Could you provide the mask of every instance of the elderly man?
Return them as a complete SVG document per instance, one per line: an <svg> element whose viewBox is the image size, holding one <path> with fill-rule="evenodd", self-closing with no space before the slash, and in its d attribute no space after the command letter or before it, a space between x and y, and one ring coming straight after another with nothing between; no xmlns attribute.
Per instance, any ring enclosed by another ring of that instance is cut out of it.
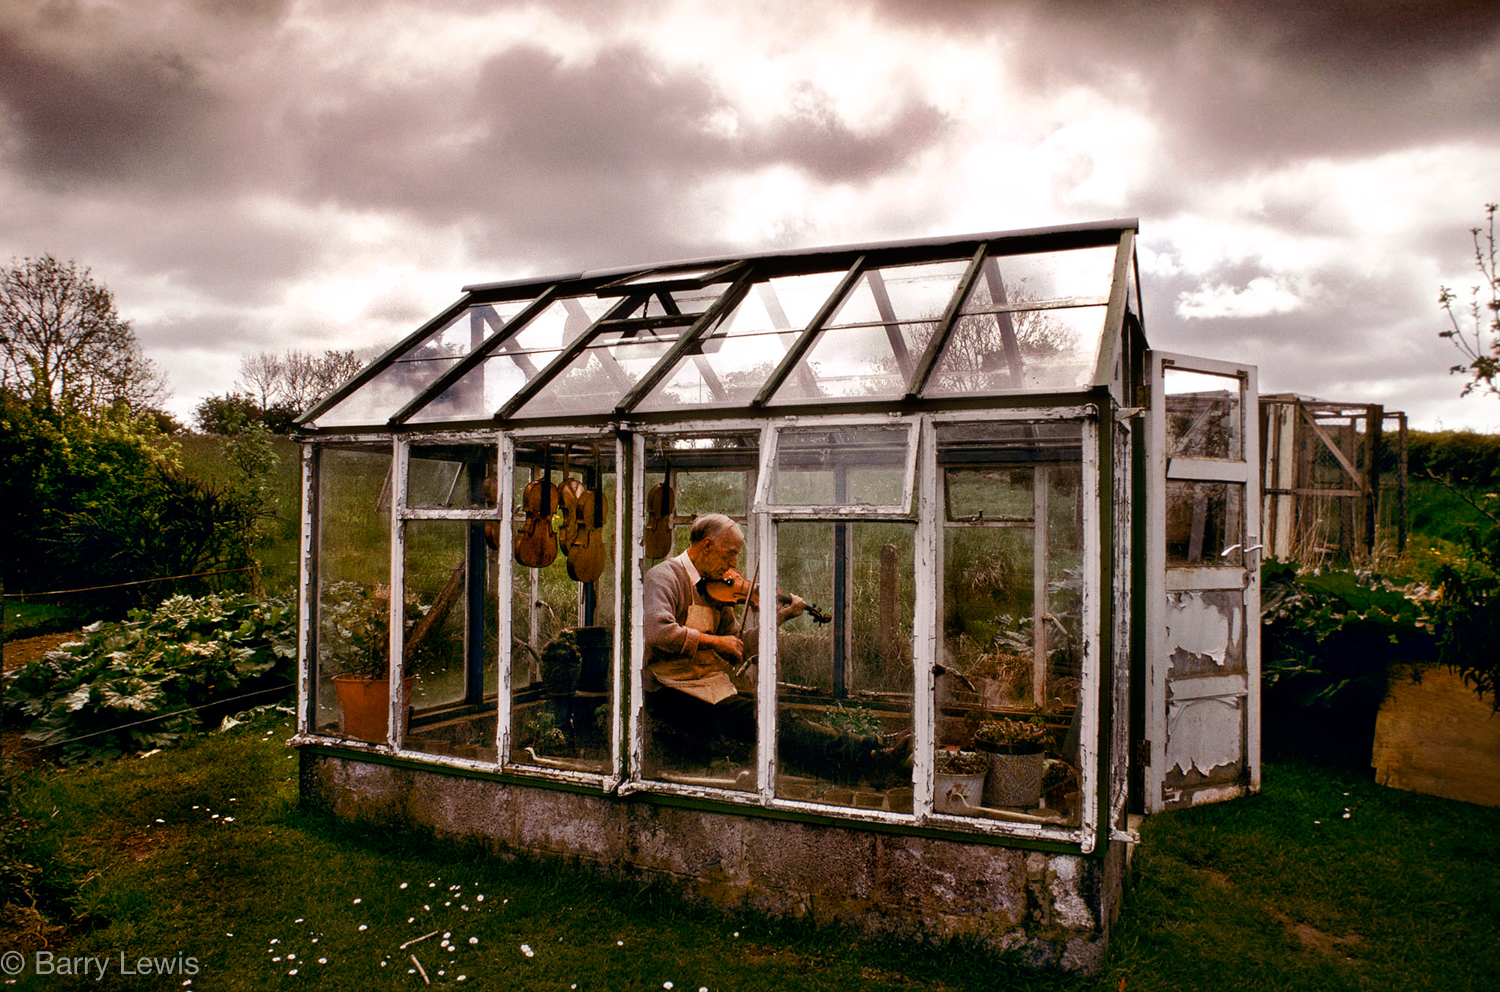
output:
<svg viewBox="0 0 1500 992"><path fill-rule="evenodd" d="M752 699L739 693L728 673L744 660L747 632L740 629L742 619L734 608L711 600L706 594L704 579L720 579L736 566L745 542L743 532L731 518L722 514L704 514L693 521L686 551L663 561L646 573L644 584L647 707L653 716L710 739L720 736L749 743L755 740L755 707ZM803 600L795 596L777 611L778 624L805 611Z"/></svg>
<svg viewBox="0 0 1500 992"><path fill-rule="evenodd" d="M693 520L686 552L657 564L644 577L644 612L646 656L646 707L651 716L705 743L723 739L752 745L756 738L756 706L751 696L738 690L729 673L746 658L747 641L753 648L754 632L741 630L742 619L732 607L714 602L706 595L704 579L718 579L737 566L745 535L732 519L722 514L705 514ZM854 774L900 776L911 756L909 734L894 747L883 747L876 738L854 739L790 713L781 719L781 741L785 756L801 766L836 766ZM805 601L792 595L777 611L778 625L805 612Z"/></svg>

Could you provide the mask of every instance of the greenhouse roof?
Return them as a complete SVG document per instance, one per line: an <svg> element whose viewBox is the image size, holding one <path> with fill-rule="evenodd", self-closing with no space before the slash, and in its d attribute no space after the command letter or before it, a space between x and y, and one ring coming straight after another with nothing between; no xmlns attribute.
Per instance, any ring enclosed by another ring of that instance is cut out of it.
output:
<svg viewBox="0 0 1500 992"><path fill-rule="evenodd" d="M1133 266L1134 219L1053 228L700 259L468 286L460 298L303 416L302 427L324 430L467 427L766 413L919 404L963 397L1074 392L1109 382L1124 311L1139 313Z"/></svg>

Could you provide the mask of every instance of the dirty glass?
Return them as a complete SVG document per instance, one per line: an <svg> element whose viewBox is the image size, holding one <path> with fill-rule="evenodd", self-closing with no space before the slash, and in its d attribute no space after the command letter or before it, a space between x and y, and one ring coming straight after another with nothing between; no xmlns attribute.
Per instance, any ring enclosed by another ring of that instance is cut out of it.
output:
<svg viewBox="0 0 1500 992"><path fill-rule="evenodd" d="M498 647L494 607L498 579L494 549L485 539L483 522L410 519L404 524L403 569L404 595L403 672L409 680L410 715L403 746L410 751L491 762L496 761L496 704L498 685Z"/></svg>
<svg viewBox="0 0 1500 992"><path fill-rule="evenodd" d="M646 599L651 602L653 589L671 591L687 605L678 613L637 632L644 647L642 739L643 777L683 785L742 791L756 790L755 755L757 728L754 626L747 622L744 604L710 598L708 587L690 588L670 558L688 549L692 520L703 513L722 513L737 521L746 543L732 564L747 579L759 574L753 534L743 534L759 454L758 433L726 432L709 435L641 437L635 442L645 446L644 505L637 511L643 523L645 548L634 548L643 568L655 564L645 575ZM694 637L683 632L684 626L709 633L740 636L744 649L740 655L701 648L690 657L680 647Z"/></svg>
<svg viewBox="0 0 1500 992"><path fill-rule="evenodd" d="M691 524L699 514L723 513L745 527L758 473L759 432L728 431L708 436L643 437L639 443L646 446L645 505L642 512L646 527L666 528L671 532L670 555L680 554L687 546ZM741 571L753 557L753 533L747 533L747 546L741 557Z"/></svg>
<svg viewBox="0 0 1500 992"><path fill-rule="evenodd" d="M519 418L545 416L598 414L611 411L636 383L660 361L688 328L689 317L679 326L646 328L641 330L604 330L569 365L562 369L513 416Z"/></svg>
<svg viewBox="0 0 1500 992"><path fill-rule="evenodd" d="M967 265L965 260L872 269L857 281L796 368L771 399L772 404L801 403L826 399L888 398L904 394L916 364L942 316Z"/></svg>
<svg viewBox="0 0 1500 992"><path fill-rule="evenodd" d="M676 367L637 405L637 410L662 410L695 407L739 406L748 404L798 339L800 333L843 276L833 272L777 278L756 285L731 314L709 333L701 343L680 359Z"/></svg>
<svg viewBox="0 0 1500 992"><path fill-rule="evenodd" d="M603 773L611 767L611 704L614 679L615 521L614 505L616 481L612 438L526 440L516 444L514 478L516 551L511 588L511 763L553 770ZM553 499L544 493L544 475L557 488Z"/></svg>
<svg viewBox="0 0 1500 992"><path fill-rule="evenodd" d="M904 425L895 427L865 426L834 429L784 429L777 434L775 473L769 501L776 506L852 505L902 507L908 504L911 431Z"/></svg>
<svg viewBox="0 0 1500 992"><path fill-rule="evenodd" d="M784 620L777 629L777 685L776 796L783 799L901 813L912 812L913 647L915 526L904 522L783 521L777 524L777 580L780 588L824 609L828 622L820 624L811 613Z"/></svg>
<svg viewBox="0 0 1500 992"><path fill-rule="evenodd" d="M529 304L529 299L471 306L428 336L342 401L317 419L316 426L323 428L337 426L382 424L432 384L491 335L502 330L511 319ZM459 408L475 389L471 386L468 391L457 391L449 401L449 407Z"/></svg>
<svg viewBox="0 0 1500 992"><path fill-rule="evenodd" d="M1042 253L990 256L985 263L975 288L966 300L962 312L969 313L992 310L1004 305L1026 308L1046 304L1086 305L1107 303L1112 288L1117 246L1109 245Z"/></svg>
<svg viewBox="0 0 1500 992"><path fill-rule="evenodd" d="M1171 368L1163 372L1168 456L1210 459L1243 460L1243 447L1241 401L1242 385L1239 378Z"/></svg>
<svg viewBox="0 0 1500 992"><path fill-rule="evenodd" d="M631 312L612 319L589 343L585 350L560 370L513 416L520 418L544 416L597 414L612 411L635 385L661 361L701 314L717 299L725 287L718 285L700 289L653 293ZM708 383L716 384L711 375Z"/></svg>
<svg viewBox="0 0 1500 992"><path fill-rule="evenodd" d="M410 418L411 423L422 423L490 417L526 383L532 379L556 357L564 347L585 332L617 302L588 296L567 298L555 301L513 334L507 337L477 366Z"/></svg>
<svg viewBox="0 0 1500 992"><path fill-rule="evenodd" d="M1036 254L989 257L967 296L923 395L985 394L1015 390L1074 389L1092 384L1111 286L1116 247L1110 246Z"/></svg>
<svg viewBox="0 0 1500 992"><path fill-rule="evenodd" d="M459 444L413 443L408 450L408 473L406 505L411 508L434 509L465 509L494 508L498 506L498 495L492 484L487 488L484 480L495 472L496 450L494 444Z"/></svg>
<svg viewBox="0 0 1500 992"><path fill-rule="evenodd" d="M986 394L1016 390L1070 390L1092 385L1106 309L1105 305L970 313L957 318L924 391L924 395ZM986 293L986 284L980 280L974 292Z"/></svg>
<svg viewBox="0 0 1500 992"><path fill-rule="evenodd" d="M1169 480L1166 484L1166 561L1168 567L1243 566L1243 533L1245 487L1241 483Z"/></svg>
<svg viewBox="0 0 1500 992"><path fill-rule="evenodd" d="M314 733L358 738L384 743L388 721L384 709L388 700L388 650L391 444L320 447L317 480L317 571L315 647L315 687L311 725ZM371 692L379 695L374 724L365 719L359 702ZM349 701L350 713L347 719L339 695Z"/></svg>
<svg viewBox="0 0 1500 992"><path fill-rule="evenodd" d="M1080 809L1077 727L1082 674L1083 524L1080 426L1075 423L1011 423L938 426L938 457L944 504L942 591L943 660L936 677L934 813L1077 825Z"/></svg>

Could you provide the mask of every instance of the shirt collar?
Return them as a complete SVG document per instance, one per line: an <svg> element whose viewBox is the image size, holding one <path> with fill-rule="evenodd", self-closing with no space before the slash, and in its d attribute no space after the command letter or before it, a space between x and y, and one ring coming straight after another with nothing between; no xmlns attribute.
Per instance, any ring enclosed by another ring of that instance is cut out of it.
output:
<svg viewBox="0 0 1500 992"><path fill-rule="evenodd" d="M695 565L692 561L686 549L682 553L676 556L678 561L682 563L686 570L691 584L696 587L701 580L701 576Z"/></svg>

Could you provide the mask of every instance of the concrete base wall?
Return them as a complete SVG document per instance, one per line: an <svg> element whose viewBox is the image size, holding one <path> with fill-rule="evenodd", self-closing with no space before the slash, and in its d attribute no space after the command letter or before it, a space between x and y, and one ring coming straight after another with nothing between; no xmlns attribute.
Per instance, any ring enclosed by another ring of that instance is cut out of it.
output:
<svg viewBox="0 0 1500 992"><path fill-rule="evenodd" d="M937 838L874 832L856 827L805 823L658 804L645 797L579 793L446 774L439 770L371 763L354 756L301 751L301 799L342 817L421 825L443 835L482 838L504 851L567 858L614 876L674 883L686 898L723 908L793 916L923 940L967 935L996 950L1017 952L1028 964L1089 973L1101 964L1123 883L1124 845L1114 843L1104 857L1055 854Z"/></svg>

